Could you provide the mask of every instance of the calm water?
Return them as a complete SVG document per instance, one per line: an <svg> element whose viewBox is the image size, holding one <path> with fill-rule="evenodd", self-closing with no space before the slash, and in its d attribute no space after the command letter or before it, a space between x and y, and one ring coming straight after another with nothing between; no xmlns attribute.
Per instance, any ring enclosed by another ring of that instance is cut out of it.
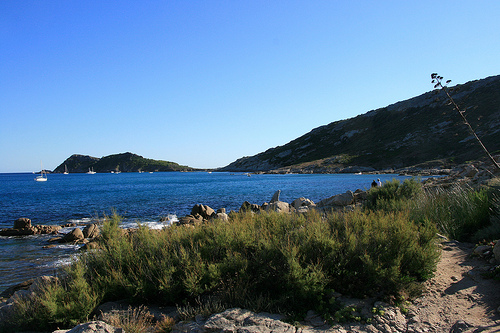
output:
<svg viewBox="0 0 500 333"><path fill-rule="evenodd" d="M167 173L75 174L50 174L47 182L35 182L33 174L0 174L0 228L12 227L15 220L21 217L29 217L33 224L59 225L69 222L87 222L96 217L101 217L115 210L124 218L124 222L128 224L138 221L149 223L152 227L159 227L158 219L172 215L183 216L189 214L194 204L203 203L215 209L225 207L227 211L238 210L244 201L259 204L270 200L276 190L281 190L280 200L290 202L299 197L306 197L316 202L347 190L368 189L374 177L383 180L404 179L405 177L393 175L355 175L351 174L313 175L253 175L249 177L242 174L218 173L174 173ZM75 253L76 246L62 245L49 249L42 248L52 236L30 236L28 237L0 237L0 291L13 284L44 274L51 274L58 265L68 262L71 255Z"/></svg>

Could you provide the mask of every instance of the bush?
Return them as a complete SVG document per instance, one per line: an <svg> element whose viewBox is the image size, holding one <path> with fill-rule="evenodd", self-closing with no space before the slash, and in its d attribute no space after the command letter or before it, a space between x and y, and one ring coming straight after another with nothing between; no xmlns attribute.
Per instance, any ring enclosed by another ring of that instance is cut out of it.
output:
<svg viewBox="0 0 500 333"><path fill-rule="evenodd" d="M429 190L423 195L412 201L411 209L413 219L418 220L427 219L435 223L439 231L452 239L463 241L474 241L476 237L474 235L481 229L487 228L491 225L490 220L493 210L493 201L487 189L475 189L468 186L461 186L457 185L447 189L441 188L434 188Z"/></svg>
<svg viewBox="0 0 500 333"><path fill-rule="evenodd" d="M60 326L64 327L73 326L83 321L87 320L90 313L98 303L99 298L95 291L91 288L84 276L84 266L79 262L75 262L64 271L65 276L59 279L59 282L44 285L36 297L23 297L19 298L15 305L16 310L8 325L12 332L16 332L20 329L29 330L52 329ZM11 331L7 328L6 332Z"/></svg>
<svg viewBox="0 0 500 333"><path fill-rule="evenodd" d="M394 179L391 181L387 181L380 187L371 188L368 192L368 196L365 205L365 209L372 210L397 211L406 210L408 201L422 194L423 191L421 182L418 180L413 178L411 179L405 179L402 183L398 180Z"/></svg>
<svg viewBox="0 0 500 333"><path fill-rule="evenodd" d="M47 312L50 323L57 322L66 325L85 318L96 304L103 301L127 298L143 303L178 304L186 309L209 308L216 306L241 307L256 311L269 311L296 314L309 309L333 312L337 311L330 299L332 290L356 296L375 295L393 295L408 289L415 283L431 277L438 258L434 236L436 230L430 222L416 224L411 221L407 212L358 212L343 214L332 213L324 216L315 211L305 215L270 213L255 214L251 213L234 214L230 222L216 221L196 227L173 226L160 231L140 227L136 232L125 235L119 228L116 217L107 220L102 230L102 239L99 251L88 252L69 268L70 275L86 292L90 299L82 299L80 294L72 293L72 283L63 284L42 298L56 299L54 309ZM65 318L60 310L65 306L73 310ZM36 320L44 320L40 315Z"/></svg>

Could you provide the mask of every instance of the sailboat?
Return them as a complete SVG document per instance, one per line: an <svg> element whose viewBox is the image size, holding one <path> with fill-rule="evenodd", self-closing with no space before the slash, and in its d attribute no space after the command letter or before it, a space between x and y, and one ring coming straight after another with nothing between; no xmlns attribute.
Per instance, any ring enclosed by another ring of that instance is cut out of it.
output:
<svg viewBox="0 0 500 333"><path fill-rule="evenodd" d="M63 174L65 174L65 175L69 174L66 164L65 166L65 170Z"/></svg>
<svg viewBox="0 0 500 333"><path fill-rule="evenodd" d="M35 180L35 181L40 182L47 181L47 177L42 165L42 161L41 163L41 175L36 177Z"/></svg>
<svg viewBox="0 0 500 333"><path fill-rule="evenodd" d="M87 174L93 174L97 173L93 170L93 166L91 170L89 167L89 172L88 170Z"/></svg>

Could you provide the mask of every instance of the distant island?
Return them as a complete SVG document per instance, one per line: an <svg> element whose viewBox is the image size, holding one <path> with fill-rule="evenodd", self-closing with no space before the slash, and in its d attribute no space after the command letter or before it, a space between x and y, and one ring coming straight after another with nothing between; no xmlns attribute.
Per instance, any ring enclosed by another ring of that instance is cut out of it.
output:
<svg viewBox="0 0 500 333"><path fill-rule="evenodd" d="M156 172L179 171L200 171L196 169L186 166L180 165L174 162L159 160L149 159L133 153L127 152L125 153L115 154L99 158L86 155L75 154L69 157L54 170L53 173L63 173L66 171L70 173L85 173L91 170L98 173L123 172Z"/></svg>

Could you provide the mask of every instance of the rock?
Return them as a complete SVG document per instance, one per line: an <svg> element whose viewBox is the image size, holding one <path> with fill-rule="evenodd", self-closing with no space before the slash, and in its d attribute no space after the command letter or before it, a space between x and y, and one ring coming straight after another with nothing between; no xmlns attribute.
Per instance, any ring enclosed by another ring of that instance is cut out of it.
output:
<svg viewBox="0 0 500 333"><path fill-rule="evenodd" d="M213 209L206 205L201 204L197 204L192 208L191 215L196 216L197 214L201 215L203 219L210 219L214 214L215 216L215 212Z"/></svg>
<svg viewBox="0 0 500 333"><path fill-rule="evenodd" d="M269 203L271 204L275 202L278 202L279 201L279 197L280 197L281 190L277 190L274 194L270 202Z"/></svg>
<svg viewBox="0 0 500 333"><path fill-rule="evenodd" d="M296 333L296 328L289 324L282 322L283 316L274 314L264 313L256 314L250 311L237 308L229 309L219 314L212 315L200 328L206 332L265 332L288 333ZM175 324L173 332L185 332L182 328ZM201 325L197 323L190 323L192 325Z"/></svg>
<svg viewBox="0 0 500 333"><path fill-rule="evenodd" d="M491 246L487 245L480 245L475 248L473 252L477 255L482 255L486 252L490 250L491 250Z"/></svg>
<svg viewBox="0 0 500 333"><path fill-rule="evenodd" d="M329 198L322 200L316 205L321 208L326 208L334 206L345 206L350 205L354 203L354 195L352 191L347 191L346 193L333 196Z"/></svg>
<svg viewBox="0 0 500 333"><path fill-rule="evenodd" d="M229 219L229 218L228 214L224 213L216 213L216 219L224 221L228 221Z"/></svg>
<svg viewBox="0 0 500 333"><path fill-rule="evenodd" d="M247 211L257 212L261 210L261 208L259 205L255 204L251 204L247 201L245 201L241 206L239 210L239 212L249 212Z"/></svg>
<svg viewBox="0 0 500 333"><path fill-rule="evenodd" d="M37 229L37 233L42 234L56 234L61 228L62 227L58 226L40 225L36 225L35 228Z"/></svg>
<svg viewBox="0 0 500 333"><path fill-rule="evenodd" d="M36 278L30 286L28 290L34 294L38 294L43 291L46 286L55 283L56 283L60 280L57 277L53 276L41 276L37 278Z"/></svg>
<svg viewBox="0 0 500 333"><path fill-rule="evenodd" d="M60 226L63 228L68 228L75 227L78 225L75 223L67 223Z"/></svg>
<svg viewBox="0 0 500 333"><path fill-rule="evenodd" d="M2 324L8 321L11 316L16 310L21 299L29 299L36 298L45 288L49 284L54 283L59 280L57 277L49 276L42 276L33 280L25 282L24 285L17 285L12 288L9 293L15 290L14 292L6 302L0 304L0 332L2 328ZM7 293L8 289L4 292Z"/></svg>
<svg viewBox="0 0 500 333"><path fill-rule="evenodd" d="M494 256L497 262L500 262L500 240L497 240L495 246L494 245L493 250Z"/></svg>
<svg viewBox="0 0 500 333"><path fill-rule="evenodd" d="M360 189L357 189L354 193L354 198L356 202L359 202L367 200L368 194L367 192Z"/></svg>
<svg viewBox="0 0 500 333"><path fill-rule="evenodd" d="M58 330L52 333L126 333L122 328L117 328L106 323L102 321L93 321L81 324L80 324L69 330Z"/></svg>
<svg viewBox="0 0 500 333"><path fill-rule="evenodd" d="M326 322L320 315L315 312L311 310L309 310L306 315L305 320L307 322L312 326L315 327L320 327L326 324Z"/></svg>
<svg viewBox="0 0 500 333"><path fill-rule="evenodd" d="M10 298L16 291L23 290L28 290L31 285L33 284L34 280L35 279L31 279L26 281L25 281L10 287L3 291L0 295L0 297L5 298Z"/></svg>
<svg viewBox="0 0 500 333"><path fill-rule="evenodd" d="M62 243L75 242L84 239L84 236L82 230L78 228L76 228L74 229L63 237L60 241Z"/></svg>
<svg viewBox="0 0 500 333"><path fill-rule="evenodd" d="M31 226L24 228L9 228L0 230L0 236L24 236L28 235L45 234L56 233L62 228L59 226L36 225L35 226Z"/></svg>
<svg viewBox="0 0 500 333"><path fill-rule="evenodd" d="M270 203L266 208L266 211L275 211L281 213L289 213L290 211L290 206L288 203L280 201Z"/></svg>
<svg viewBox="0 0 500 333"><path fill-rule="evenodd" d="M0 231L0 236L20 236L33 235L37 233L37 229L33 227L29 227L31 228L26 228L16 229L12 228L2 229Z"/></svg>
<svg viewBox="0 0 500 333"><path fill-rule="evenodd" d="M87 243L81 248L82 252L84 250L91 250L99 248L99 243L96 241L91 241Z"/></svg>
<svg viewBox="0 0 500 333"><path fill-rule="evenodd" d="M290 205L296 209L297 209L300 207L312 207L316 206L314 202L312 200L304 198L305 197L301 197L299 198L294 200Z"/></svg>
<svg viewBox="0 0 500 333"><path fill-rule="evenodd" d="M197 216L189 215L179 218L179 220L177 223L180 225L194 225L199 224L203 222L203 220L202 216L198 214Z"/></svg>
<svg viewBox="0 0 500 333"><path fill-rule="evenodd" d="M226 213L226 208L219 208L217 211L217 213Z"/></svg>
<svg viewBox="0 0 500 333"><path fill-rule="evenodd" d="M473 165L468 165L470 166L466 166L460 173L460 177L466 177L471 178L475 176L478 172L478 169Z"/></svg>
<svg viewBox="0 0 500 333"><path fill-rule="evenodd" d="M14 223L14 229L30 228L31 226L31 220L28 218L18 218Z"/></svg>
<svg viewBox="0 0 500 333"><path fill-rule="evenodd" d="M452 333L459 333L467 331L469 328L473 327L473 326L462 320L459 320L452 326L449 332Z"/></svg>
<svg viewBox="0 0 500 333"><path fill-rule="evenodd" d="M93 238L97 237L100 233L100 231L97 225L98 224L90 224L86 226L85 227L82 231L84 238Z"/></svg>

